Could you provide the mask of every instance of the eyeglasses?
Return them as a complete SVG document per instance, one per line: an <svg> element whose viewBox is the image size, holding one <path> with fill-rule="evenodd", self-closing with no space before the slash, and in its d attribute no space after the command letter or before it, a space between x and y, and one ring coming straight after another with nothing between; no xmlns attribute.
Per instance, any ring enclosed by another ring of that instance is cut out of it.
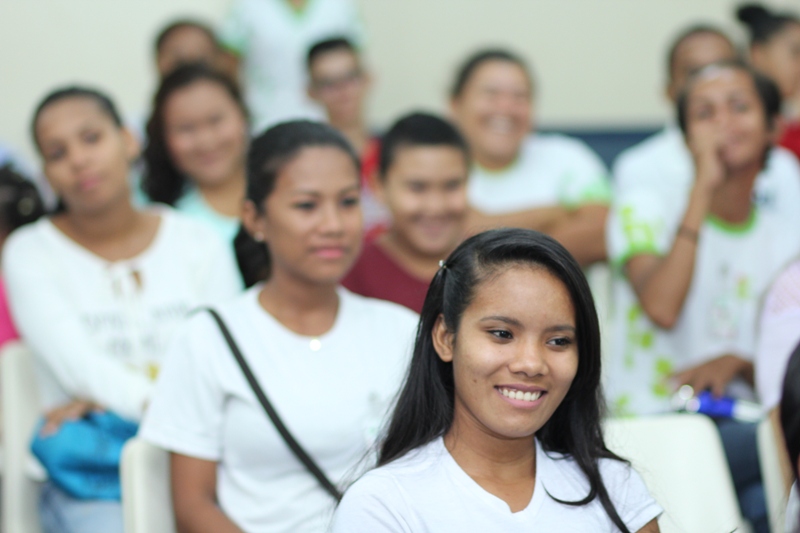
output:
<svg viewBox="0 0 800 533"><path fill-rule="evenodd" d="M360 69L355 69L339 77L323 78L313 80L312 84L313 88L321 92L328 92L337 90L362 80L363 76L363 71Z"/></svg>

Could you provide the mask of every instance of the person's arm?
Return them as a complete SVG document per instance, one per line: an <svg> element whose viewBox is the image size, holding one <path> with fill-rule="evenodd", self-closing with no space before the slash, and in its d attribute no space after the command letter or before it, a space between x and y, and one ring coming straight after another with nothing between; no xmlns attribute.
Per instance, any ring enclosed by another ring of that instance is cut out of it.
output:
<svg viewBox="0 0 800 533"><path fill-rule="evenodd" d="M653 520L640 529L639 529L637 533L660 533L660 529L658 524L657 519L653 519Z"/></svg>
<svg viewBox="0 0 800 533"><path fill-rule="evenodd" d="M241 529L232 522L219 507L216 496L217 476L217 462L200 459L171 452L170 457L171 486L176 525L179 533L243 533Z"/></svg>
<svg viewBox="0 0 800 533"><path fill-rule="evenodd" d="M8 240L3 256L3 272L6 279L10 306L16 323L25 342L53 373L62 387L73 397L89 400L126 418L136 421L140 418L146 401L152 391L152 383L143 373L97 348L87 331L63 284L58 282L64 274L56 270L60 267L46 251L39 248L43 244L30 233Z"/></svg>
<svg viewBox="0 0 800 533"><path fill-rule="evenodd" d="M604 229L609 210L608 205L594 204L585 204L570 212L569 217L561 222L556 224L548 233L562 244L575 258L583 266L587 266L595 262L607 260L607 252Z"/></svg>
<svg viewBox="0 0 800 533"><path fill-rule="evenodd" d="M645 313L658 326L667 329L673 328L681 313L694 273L694 268L702 224L709 210L714 192L725 177L718 149L720 136L718 132L704 125L696 131L689 143L693 153L696 172L695 181L688 204L669 252L663 256L644 254L631 257L625 266L625 272Z"/></svg>

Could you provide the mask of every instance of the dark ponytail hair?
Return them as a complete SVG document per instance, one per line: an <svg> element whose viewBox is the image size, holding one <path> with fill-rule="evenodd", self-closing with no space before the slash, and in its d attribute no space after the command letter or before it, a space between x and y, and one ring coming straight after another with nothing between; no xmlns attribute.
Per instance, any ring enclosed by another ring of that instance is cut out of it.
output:
<svg viewBox="0 0 800 533"><path fill-rule="evenodd" d="M774 37L785 29L789 24L800 24L798 17L785 13L778 13L767 10L762 4L747 4L739 7L736 13L738 20L748 27L750 38L750 45L767 43Z"/></svg>
<svg viewBox="0 0 800 533"><path fill-rule="evenodd" d="M283 168L299 154L303 149L311 147L332 147L340 150L351 158L355 171L354 176L360 176L360 161L354 150L342 134L326 124L304 120L297 120L279 124L267 130L251 142L247 162L247 182L246 199L254 204L259 213L263 213L265 202L275 188L276 182ZM234 246L239 267L246 286L249 287L268 278L271 270L271 260L268 247L262 242L257 242L242 226L234 240Z"/></svg>
<svg viewBox="0 0 800 533"><path fill-rule="evenodd" d="M798 345L792 353L788 363L782 389L782 396L779 409L781 425L792 469L796 479L800 476L798 472L798 460L800 456L800 345Z"/></svg>
<svg viewBox="0 0 800 533"><path fill-rule="evenodd" d="M449 332L457 334L463 314L472 301L479 286L498 271L516 265L543 267L561 281L568 290L575 310L576 332L579 362L576 375L567 394L552 416L535 435L544 450L570 455L589 480L589 492L585 498L575 502L557 501L566 505L579 506L587 504L597 498L615 525L624 533L629 533L612 503L599 470L598 460L603 457L623 461L606 447L601 428L601 420L605 407L600 384L601 370L600 331L592 294L580 266L561 244L544 234L525 229L499 229L481 233L466 240L448 258L431 283L422 309L411 365L385 436L380 445L378 465L384 465L446 434L453 422L455 389L452 364L444 362L437 356L431 336L440 314Z"/></svg>
<svg viewBox="0 0 800 533"><path fill-rule="evenodd" d="M150 200L173 205L186 192L187 178L174 164L167 146L164 115L167 101L173 93L201 81L205 81L220 85L235 103L247 121L247 111L238 87L229 77L202 63L195 63L180 66L163 78L154 98L153 111L146 128L148 139L144 154L146 169L141 188Z"/></svg>
<svg viewBox="0 0 800 533"><path fill-rule="evenodd" d="M520 67L524 72L532 88L534 87L533 77L527 63L519 56L510 51L503 49L487 49L476 52L468 58L461 66L458 71L450 92L450 96L454 99L459 97L477 69L485 63L492 62L502 62L511 63Z"/></svg>
<svg viewBox="0 0 800 533"><path fill-rule="evenodd" d="M107 115L118 128L123 128L123 123L121 117L116 107L110 98L103 93L95 89L81 86L68 86L56 90L48 94L40 103L35 110L31 126L31 132L34 143L39 150L41 148L39 144L36 130L39 119L44 110L53 104L67 99L78 98L87 99L93 101L104 114Z"/></svg>
<svg viewBox="0 0 800 533"><path fill-rule="evenodd" d="M21 226L35 221L45 213L45 207L36 187L33 183L12 169L10 165L0 166L0 233L7 234Z"/></svg>

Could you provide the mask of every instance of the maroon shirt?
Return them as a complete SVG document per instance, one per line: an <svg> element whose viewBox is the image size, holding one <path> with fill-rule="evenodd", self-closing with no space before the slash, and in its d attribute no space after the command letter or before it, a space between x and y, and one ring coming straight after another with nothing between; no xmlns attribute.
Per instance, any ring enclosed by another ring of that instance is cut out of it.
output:
<svg viewBox="0 0 800 533"><path fill-rule="evenodd" d="M384 252L375 241L366 243L359 258L352 269L342 281L342 285L351 291L361 295L390 301L404 306L420 314L430 281L417 278L406 271Z"/></svg>

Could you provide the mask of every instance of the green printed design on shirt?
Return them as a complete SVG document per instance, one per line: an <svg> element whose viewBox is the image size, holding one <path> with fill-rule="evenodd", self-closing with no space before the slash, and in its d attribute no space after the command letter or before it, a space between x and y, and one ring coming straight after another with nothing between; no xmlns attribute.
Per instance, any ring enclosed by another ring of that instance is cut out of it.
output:
<svg viewBox="0 0 800 533"><path fill-rule="evenodd" d="M630 408L632 401L629 394L622 394L613 401L610 407L611 412L614 417L631 417L635 414Z"/></svg>
<svg viewBox="0 0 800 533"><path fill-rule="evenodd" d="M569 171L564 174L559 182L559 189L558 196L560 205L570 209L575 209L584 204L593 203L606 204L610 203L611 197L611 188L608 179L604 176L599 176L585 187L578 189L578 180L576 175L573 171Z"/></svg>
<svg viewBox="0 0 800 533"><path fill-rule="evenodd" d="M751 292L750 288L751 286L749 278L744 276L737 280L737 297L741 300L749 300Z"/></svg>
<svg viewBox="0 0 800 533"><path fill-rule="evenodd" d="M641 319L644 315L643 310L637 302L630 307L627 314L628 328L628 339L624 361L624 364L627 369L632 369L635 365L635 351L639 349L644 350L650 350L653 346L655 337L653 332L642 323Z"/></svg>
<svg viewBox="0 0 800 533"><path fill-rule="evenodd" d="M635 219L635 208L632 206L625 206L620 211L620 215L623 231L628 244L628 248L639 249L657 249L656 244L655 229L650 223Z"/></svg>
<svg viewBox="0 0 800 533"><path fill-rule="evenodd" d="M655 372L654 381L651 389L654 395L660 398L665 398L670 396L671 391L667 382L667 378L672 375L674 366L671 360L663 356L661 356L655 360L654 370Z"/></svg>

